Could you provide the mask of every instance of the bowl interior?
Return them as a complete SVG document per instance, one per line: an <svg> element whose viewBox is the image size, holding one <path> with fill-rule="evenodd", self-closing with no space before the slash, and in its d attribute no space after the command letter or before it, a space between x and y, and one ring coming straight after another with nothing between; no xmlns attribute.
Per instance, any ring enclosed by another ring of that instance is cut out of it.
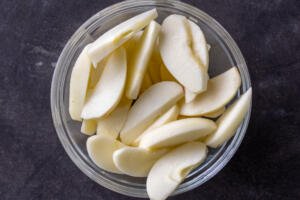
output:
<svg viewBox="0 0 300 200"><path fill-rule="evenodd" d="M76 165L87 175L92 179L102 185L110 189L123 194L139 197L147 197L145 187L145 178L136 178L107 172L97 167L90 159L87 153L86 146L87 136L80 133L80 129L81 123L72 120L68 112L69 84L72 68L79 54L85 45L93 41L106 31L123 21L142 12L149 10L156 7L159 14L157 21L161 23L164 18L171 14L180 14L185 16L199 25L205 34L207 41L211 46L210 53L209 75L212 77L223 72L233 66L238 66L242 80L242 86L237 96L251 86L249 76L245 62L239 50L234 42L227 32L213 19L201 11L193 7L183 3L171 1L160 2L150 1L127 1L110 7L98 13L92 17L80 27L68 42L59 58L53 79L51 99L53 118L58 135L62 143L68 154ZM206 162L192 172L174 193L175 194L181 193L196 187L208 180L220 170L230 159L238 147L243 137L247 127L249 118L249 113L233 138L221 147L217 149L209 149L209 154Z"/></svg>

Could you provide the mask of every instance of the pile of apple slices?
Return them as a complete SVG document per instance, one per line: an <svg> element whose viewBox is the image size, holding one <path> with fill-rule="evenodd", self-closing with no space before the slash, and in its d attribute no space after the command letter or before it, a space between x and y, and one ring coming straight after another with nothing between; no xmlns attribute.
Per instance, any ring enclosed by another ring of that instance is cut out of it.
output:
<svg viewBox="0 0 300 200"><path fill-rule="evenodd" d="M101 36L95 41L84 48L78 58L73 68L70 83L69 110L70 115L73 120L82 121L81 132L87 135L94 135L87 139L87 151L92 161L101 168L107 171L137 177L147 177L147 191L150 198L158 200L167 198L185 178L191 171L205 161L208 150L207 146L217 148L233 136L249 109L252 93L251 87L229 106L227 106L237 94L241 84L241 79L237 68L233 67L221 74L210 79L208 75L209 59L209 48L204 35L199 26L185 17L178 15L169 15L160 26L154 19L158 16L156 9L154 9L136 16L118 25Z"/></svg>

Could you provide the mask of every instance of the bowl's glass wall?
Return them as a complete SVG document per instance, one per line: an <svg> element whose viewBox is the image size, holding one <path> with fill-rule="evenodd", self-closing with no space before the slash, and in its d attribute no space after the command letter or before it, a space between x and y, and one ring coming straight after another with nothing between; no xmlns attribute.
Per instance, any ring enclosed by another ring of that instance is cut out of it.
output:
<svg viewBox="0 0 300 200"><path fill-rule="evenodd" d="M135 178L123 175L119 175L107 172L98 168L89 158L85 145L87 137L79 132L81 124L72 120L68 113L69 81L73 65L77 57L85 45L93 41L99 36L109 29L123 21L135 15L153 8L157 8L159 15L157 21L160 22L167 16L174 13L184 15L199 25L205 34L208 42L211 45L209 74L212 77L234 66L238 66L242 79L242 86L237 96L241 93L245 92L250 86L250 81L249 76L245 62L237 46L227 32L214 20L206 14L199 10L193 7L183 3L171 0L167 1L156 1L143 0L139 1L128 1L117 4L101 11L92 17L80 27L67 43L58 61L53 78L51 94L51 104L54 123L59 137L68 154L75 164L87 175L92 179L102 185L110 189L123 194L139 197L147 197L144 178ZM208 158L205 163L191 173L185 181L173 194L181 193L192 189L204 183L221 170L233 155L237 149L245 133L250 115L249 113L238 130L234 138L229 141L220 148L215 150L210 149Z"/></svg>

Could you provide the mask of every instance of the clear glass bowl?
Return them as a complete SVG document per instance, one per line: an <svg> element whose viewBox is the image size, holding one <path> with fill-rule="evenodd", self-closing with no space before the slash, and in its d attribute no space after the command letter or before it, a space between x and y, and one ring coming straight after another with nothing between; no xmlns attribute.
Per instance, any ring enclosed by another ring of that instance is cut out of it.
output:
<svg viewBox="0 0 300 200"><path fill-rule="evenodd" d="M99 168L92 162L87 153L86 146L86 142L87 136L80 133L80 123L71 120L68 111L68 101L70 76L74 63L84 46L93 41L99 36L109 29L123 21L133 16L156 7L159 14L157 21L161 23L164 18L169 15L174 13L184 15L199 25L204 32L209 44L211 44L209 73L211 77L224 71L233 66L237 66L241 75L242 85L237 95L237 97L248 89L251 85L249 75L245 61L238 47L231 37L223 27L211 17L202 11L190 5L178 1L168 0L163 1L147 0L130 0L113 5L99 12L86 21L73 35L69 40L63 50L58 60L53 77L51 89L51 103L52 115L55 127L60 140L67 153L72 160L80 169L84 173L93 180L99 184L109 189L122 194L130 196L143 198L147 197L144 178L136 178L107 172ZM206 162L192 172L187 178L176 190L173 195L179 194L190 190L201 185L210 179L224 167L232 157L238 148L245 134L250 118L250 110L232 139L218 149L210 149Z"/></svg>

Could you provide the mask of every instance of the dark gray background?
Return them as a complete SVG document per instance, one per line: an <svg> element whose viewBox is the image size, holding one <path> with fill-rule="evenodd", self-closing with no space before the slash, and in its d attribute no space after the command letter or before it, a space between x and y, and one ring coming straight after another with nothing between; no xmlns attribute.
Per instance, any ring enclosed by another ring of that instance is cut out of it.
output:
<svg viewBox="0 0 300 200"><path fill-rule="evenodd" d="M53 127L50 109L50 84L56 60L68 39L79 26L92 15L102 9L119 1L80 0L0 0L0 129L1 133L0 146L0 199L106 199L133 199L112 192L98 185L85 176L70 160L63 149ZM199 188L171 199L184 200L191 199L241 199L245 200L262 199L300 199L300 116L300 0L251 0L247 1L233 0L210 0L186 1L208 13L223 25L237 42L247 62L251 76L254 91L253 110L250 125L246 136L238 152L225 168L211 180Z"/></svg>

